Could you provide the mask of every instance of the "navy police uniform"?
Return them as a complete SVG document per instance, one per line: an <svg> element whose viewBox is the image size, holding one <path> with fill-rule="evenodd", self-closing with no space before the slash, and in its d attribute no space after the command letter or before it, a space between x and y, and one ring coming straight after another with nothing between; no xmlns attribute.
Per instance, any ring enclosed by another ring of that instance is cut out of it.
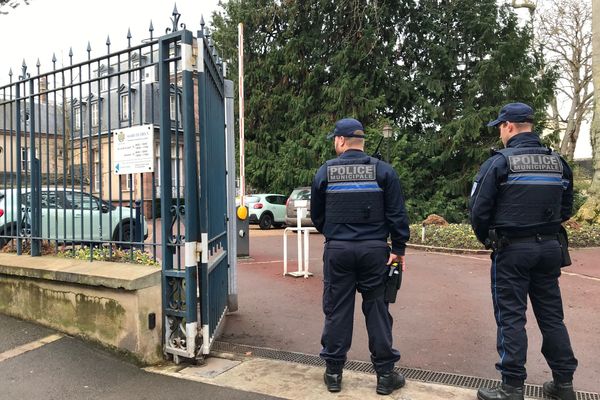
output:
<svg viewBox="0 0 600 400"><path fill-rule="evenodd" d="M497 348L500 358L495 367L502 373L503 383L521 389L526 378L525 364L527 352L526 319L527 298L528 294L543 338L542 352L552 371L555 383L571 383L577 364L563 319L562 301L558 281L561 271L561 248L557 236L562 222L570 218L572 212L573 194L572 172L568 165L558 154L543 146L536 134L527 132L517 134L508 140L505 149L497 151L482 165L473 185L470 201L470 216L473 229L479 241L493 247L491 273L491 290L497 329ZM533 112L530 107L520 103L508 104L501 112L499 119L487 125L492 126L505 122L529 122ZM483 396L478 398L513 398L494 392L494 396Z"/></svg>
<svg viewBox="0 0 600 400"><path fill-rule="evenodd" d="M313 180L311 196L311 217L315 226L325 237L323 311L325 315L321 356L326 362L328 372L341 373L351 344L356 290L363 294L362 312L365 316L372 362L378 374L389 373L400 358L400 353L392 347L392 319L382 291L378 290L384 283L389 269L386 265L390 252L386 239L391 235L392 253L404 256L406 243L409 238L409 225L398 175L391 166L358 150L349 149L337 158L326 162L318 171Z"/></svg>

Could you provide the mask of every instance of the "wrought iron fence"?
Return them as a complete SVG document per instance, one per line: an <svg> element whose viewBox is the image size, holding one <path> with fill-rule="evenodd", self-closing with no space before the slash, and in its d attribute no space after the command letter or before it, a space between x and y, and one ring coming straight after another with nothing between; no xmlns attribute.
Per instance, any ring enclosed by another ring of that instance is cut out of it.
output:
<svg viewBox="0 0 600 400"><path fill-rule="evenodd" d="M94 56L88 42L85 62L73 62L73 50L69 52L68 65L57 65L57 58L52 56L50 72L42 72L42 63L38 60L33 70L24 61L19 74L9 71L8 84L0 87L0 245L13 247L19 255L25 250L23 243L29 243L31 255L39 255L43 250L56 252L63 248L79 248L86 246L105 249L110 258L114 248L125 248L130 258L135 258L135 250L149 253L154 260L161 257L161 186L167 186L171 196L169 207L181 208L184 204L184 180L180 46L175 42L169 47L167 62L171 64L168 86L171 153L166 161L171 172L170 182L161 181L159 147L160 93L158 81L158 39L150 22L149 35L141 44L133 45L131 33L127 34L128 47L124 50L112 51L110 38L106 39L105 55ZM184 235L183 223L170 221L169 234ZM90 261L95 256L90 250Z"/></svg>

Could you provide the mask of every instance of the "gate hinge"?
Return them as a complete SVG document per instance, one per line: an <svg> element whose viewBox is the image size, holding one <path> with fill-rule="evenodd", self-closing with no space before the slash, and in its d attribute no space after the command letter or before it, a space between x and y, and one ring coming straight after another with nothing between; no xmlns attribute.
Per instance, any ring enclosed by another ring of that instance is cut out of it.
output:
<svg viewBox="0 0 600 400"><path fill-rule="evenodd" d="M196 242L196 261L200 263L202 252L203 243L201 242Z"/></svg>
<svg viewBox="0 0 600 400"><path fill-rule="evenodd" d="M201 236L201 241L195 243L196 262L208 263L208 234L206 233L202 233Z"/></svg>

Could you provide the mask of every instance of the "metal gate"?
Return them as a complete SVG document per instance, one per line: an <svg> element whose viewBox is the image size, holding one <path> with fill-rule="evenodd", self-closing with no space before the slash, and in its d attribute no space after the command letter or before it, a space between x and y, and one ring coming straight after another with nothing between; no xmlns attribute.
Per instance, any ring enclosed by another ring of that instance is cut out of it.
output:
<svg viewBox="0 0 600 400"><path fill-rule="evenodd" d="M200 147L201 170L200 175L200 207L201 211L200 220L201 237L203 244L201 270L201 291L203 346L202 353L207 355L227 312L228 288L228 269L229 265L227 227L227 193L225 115L225 92L223 74L223 64L204 29L198 33L199 51L199 69L198 84L201 140Z"/></svg>
<svg viewBox="0 0 600 400"><path fill-rule="evenodd" d="M161 115L161 160L167 160L172 154L170 136L172 120L169 115L170 98L169 93L174 80L181 89L185 181L184 204L172 204L170 185L162 185L162 215L169 215L172 228L177 220L185 219L185 235L174 235L168 224L163 224L163 237L170 237L163 242L163 292L165 327L165 352L178 362L180 357L193 358L208 354L227 311L229 270L227 216L227 191L225 123L224 69L203 23L195 38L189 30L176 31L159 39L159 71ZM161 173L166 183L170 182L168 163L161 163ZM180 261L183 247L183 267ZM181 77L176 74L181 69Z"/></svg>
<svg viewBox="0 0 600 400"><path fill-rule="evenodd" d="M67 250L88 255L93 262L96 253L125 254L127 258L151 260L162 264L162 287L164 352L176 362L182 358L194 358L208 353L228 309L228 297L234 289L235 256L228 255L228 206L234 198L227 196L224 66L202 21L196 36L179 23L180 15L175 7L171 19L172 25L164 36L156 37L150 22L149 38L134 46L129 32L127 49L114 51L108 38L105 53L95 58L88 43L86 62L74 63L72 50L67 65L57 66L57 59L53 56L51 72L41 73L39 60L33 77L24 62L17 81L10 72L8 85L0 86L0 245L11 243L18 254L29 252L35 257L50 246L57 253ZM127 162L122 162L124 144L130 145ZM143 163L136 159L138 154L145 157Z"/></svg>

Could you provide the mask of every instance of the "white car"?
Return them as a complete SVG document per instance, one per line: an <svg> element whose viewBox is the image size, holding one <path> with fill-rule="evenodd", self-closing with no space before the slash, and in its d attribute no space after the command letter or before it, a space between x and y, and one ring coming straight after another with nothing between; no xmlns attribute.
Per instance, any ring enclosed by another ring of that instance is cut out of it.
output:
<svg viewBox="0 0 600 400"><path fill-rule="evenodd" d="M285 217L287 196L279 194L253 194L248 196L244 200L245 204L248 208L249 214L249 222L252 224L258 224L261 229L270 229L272 226L277 227L282 227L285 223Z"/></svg>
<svg viewBox="0 0 600 400"><path fill-rule="evenodd" d="M114 206L86 192L61 188L53 189L41 189L41 238L45 240L54 240L65 243L79 242L97 242L116 241L122 247L128 247L127 243L135 240L134 233L136 214L136 209L120 206ZM17 222L17 189L12 189L0 190L0 249L12 238L16 236ZM31 211L31 193L22 189L21 196L22 222L21 226L23 234L27 235L31 233L30 215ZM146 239L148 235L147 223L144 217L143 224L143 235Z"/></svg>

